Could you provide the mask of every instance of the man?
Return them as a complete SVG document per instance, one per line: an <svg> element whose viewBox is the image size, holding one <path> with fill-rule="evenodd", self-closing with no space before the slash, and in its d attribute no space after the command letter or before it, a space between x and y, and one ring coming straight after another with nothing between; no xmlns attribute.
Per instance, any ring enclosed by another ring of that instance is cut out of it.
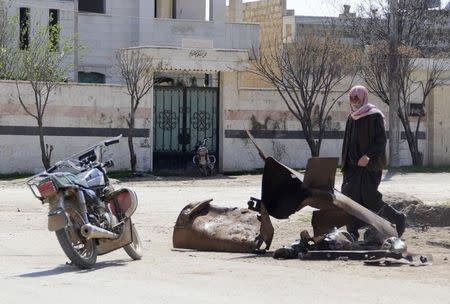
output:
<svg viewBox="0 0 450 304"><path fill-rule="evenodd" d="M376 106L368 102L368 90L363 86L355 86L349 91L350 113L347 120L343 142L342 155L342 168L343 176L342 193L367 208L385 218L396 226L399 237L403 234L405 228L406 216L385 203L382 199L382 194L378 191L378 187L381 181L382 171L386 164L386 156L385 151L387 138L386 137L384 115ZM356 218L352 218L351 224L347 226L347 230L354 235L357 240L359 237L358 229L365 224Z"/></svg>

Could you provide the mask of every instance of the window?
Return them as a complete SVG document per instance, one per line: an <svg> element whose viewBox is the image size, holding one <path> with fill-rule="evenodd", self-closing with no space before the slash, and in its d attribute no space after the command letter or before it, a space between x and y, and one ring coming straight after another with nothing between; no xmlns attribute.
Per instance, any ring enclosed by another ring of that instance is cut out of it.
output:
<svg viewBox="0 0 450 304"><path fill-rule="evenodd" d="M59 11L55 9L50 9L49 12L49 39L50 49L56 52L59 48L59 38L60 30L58 25L59 23Z"/></svg>
<svg viewBox="0 0 450 304"><path fill-rule="evenodd" d="M88 72L78 72L78 82L81 83L95 83L104 84L105 82L105 75L100 73L94 72L86 73Z"/></svg>
<svg viewBox="0 0 450 304"><path fill-rule="evenodd" d="M20 47L23 51L23 49L27 49L29 45L29 41L30 21L30 10L29 8L21 7L20 10L20 34L19 32L20 40Z"/></svg>
<svg viewBox="0 0 450 304"><path fill-rule="evenodd" d="M425 116L425 110L422 104L420 103L410 103L409 106L409 115L412 116Z"/></svg>
<svg viewBox="0 0 450 304"><path fill-rule="evenodd" d="M87 12L104 14L105 12L105 1L103 0L79 0L78 6L78 10L81 12Z"/></svg>

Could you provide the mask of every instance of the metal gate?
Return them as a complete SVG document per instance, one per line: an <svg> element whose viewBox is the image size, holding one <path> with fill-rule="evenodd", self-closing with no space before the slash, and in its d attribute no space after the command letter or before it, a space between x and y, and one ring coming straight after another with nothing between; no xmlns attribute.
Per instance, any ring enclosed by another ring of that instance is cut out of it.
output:
<svg viewBox="0 0 450 304"><path fill-rule="evenodd" d="M176 87L161 86L154 88L154 137L153 164L154 170L159 171L164 170L175 171L188 170L193 167L192 161L195 145L206 137L207 139L207 146L211 154L215 155L218 160L218 141L218 88Z"/></svg>

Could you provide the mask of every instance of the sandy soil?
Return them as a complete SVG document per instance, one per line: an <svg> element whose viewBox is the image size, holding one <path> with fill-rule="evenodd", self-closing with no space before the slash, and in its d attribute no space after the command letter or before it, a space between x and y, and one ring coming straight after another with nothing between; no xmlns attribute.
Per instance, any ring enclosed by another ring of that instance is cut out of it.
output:
<svg viewBox="0 0 450 304"><path fill-rule="evenodd" d="M273 220L275 235L271 250L264 255L200 252L188 250L173 250L171 242L173 225L181 209L190 202L214 197L214 203L222 206L245 207L249 196L260 197L261 175L243 176L218 176L206 179L194 178L151 178L138 181L116 183L116 187L128 186L136 190L141 204L133 217L144 244L144 258L140 261L131 261L122 249L100 257L95 269L82 271L66 264L67 259L61 250L54 234L47 231L47 206L41 204L24 185L24 180L0 182L0 258L0 276L1 292L0 303L23 303L31 300L35 303L55 303L60 300L70 304L88 301L92 303L117 303L125 301L132 303L271 303L277 302L294 303L309 301L319 303L450 303L450 250L440 245L450 240L450 227L408 228L404 236L410 252L433 254L435 264L425 267L380 267L366 266L357 261L327 261L275 260L270 256L274 250L293 241L303 229L311 230L309 222L312 210L303 210L287 220ZM428 204L436 203L447 204L450 200L450 174L409 174L386 176L380 188L382 192L404 192L419 198ZM340 185L339 175L335 185Z"/></svg>

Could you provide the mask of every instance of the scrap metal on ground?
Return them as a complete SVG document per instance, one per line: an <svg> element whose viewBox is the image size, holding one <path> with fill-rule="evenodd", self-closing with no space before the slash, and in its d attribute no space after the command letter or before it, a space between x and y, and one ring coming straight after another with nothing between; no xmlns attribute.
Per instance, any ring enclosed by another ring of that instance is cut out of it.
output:
<svg viewBox="0 0 450 304"><path fill-rule="evenodd" d="M417 265L427 265L431 263L432 257L406 254L406 246L398 237L397 231L388 221L349 198L334 188L338 158L310 158L304 175L284 165L271 157L266 157L263 151L259 148L251 134L247 131L249 138L255 145L261 158L265 161L262 183L261 200L251 198L248 208L222 208L210 204L212 199L187 205L181 212L174 227L173 247L211 251L240 252L256 252L269 249L272 241L274 230L270 220L270 216L280 219L284 219L307 206L315 208L311 222L314 234L313 238L304 232L301 239L288 246L279 249L274 252L274 258L331 259L356 259L365 260L369 264L387 264L395 261ZM346 233L335 229L348 224L352 215L368 224L370 228L365 235L365 241L359 242Z"/></svg>

